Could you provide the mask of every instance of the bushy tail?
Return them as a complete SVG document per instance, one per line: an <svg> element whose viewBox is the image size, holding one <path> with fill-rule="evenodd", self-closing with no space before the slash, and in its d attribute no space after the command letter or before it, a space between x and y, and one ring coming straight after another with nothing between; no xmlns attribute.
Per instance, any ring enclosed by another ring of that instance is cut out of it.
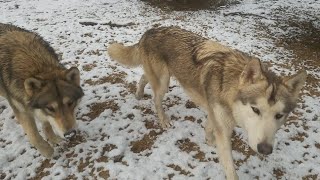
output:
<svg viewBox="0 0 320 180"><path fill-rule="evenodd" d="M107 50L110 57L114 60L115 60L121 64L130 67L135 67L140 65L141 64L139 52L138 45L129 46L125 46L122 44L116 43L110 44Z"/></svg>

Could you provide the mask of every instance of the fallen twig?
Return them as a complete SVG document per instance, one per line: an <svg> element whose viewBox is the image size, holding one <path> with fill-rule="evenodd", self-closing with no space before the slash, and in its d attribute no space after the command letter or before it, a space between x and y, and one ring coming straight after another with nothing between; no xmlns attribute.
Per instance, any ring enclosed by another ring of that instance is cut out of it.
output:
<svg viewBox="0 0 320 180"><path fill-rule="evenodd" d="M135 23L131 22L124 24L119 24L113 23L110 21L106 23L102 23L92 22L84 21L86 22L78 22L82 25L88 26L103 25L109 25L111 27L125 27L135 25Z"/></svg>
<svg viewBox="0 0 320 180"><path fill-rule="evenodd" d="M236 12L232 12L230 13L225 13L222 15L227 16L231 16L235 15L244 16L254 16L265 19L270 19L268 18L260 15L248 13Z"/></svg>

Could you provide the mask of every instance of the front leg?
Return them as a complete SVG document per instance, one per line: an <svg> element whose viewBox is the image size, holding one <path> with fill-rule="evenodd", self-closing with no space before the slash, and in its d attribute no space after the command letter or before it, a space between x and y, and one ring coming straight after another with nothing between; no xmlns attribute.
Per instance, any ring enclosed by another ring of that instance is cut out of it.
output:
<svg viewBox="0 0 320 180"><path fill-rule="evenodd" d="M15 114L19 122L22 126L30 142L41 154L47 158L51 158L53 154L54 150L53 149L49 144L49 143L44 140L39 133L34 119L30 114L25 112L21 113L19 112L15 112Z"/></svg>
<svg viewBox="0 0 320 180"><path fill-rule="evenodd" d="M238 180L238 176L235 169L232 155L231 140L231 133L227 132L222 132L225 130L219 131L220 130L215 130L214 133L216 138L216 142L219 158L222 165L223 165L227 180Z"/></svg>
<svg viewBox="0 0 320 180"><path fill-rule="evenodd" d="M53 130L51 125L49 124L51 123L45 122L44 122L42 126L43 130L44 133L49 142L53 144L59 144L63 139L56 135Z"/></svg>
<svg viewBox="0 0 320 180"><path fill-rule="evenodd" d="M208 121L212 121L210 122L215 125L213 127L213 131L215 138L216 144L220 161L224 169L226 175L226 179L229 180L237 180L239 179L237 174L235 168L232 155L231 136L232 135L233 127L234 126L229 123L232 121L231 118L227 112L220 106L216 107L215 108L215 112L211 107L208 113Z"/></svg>

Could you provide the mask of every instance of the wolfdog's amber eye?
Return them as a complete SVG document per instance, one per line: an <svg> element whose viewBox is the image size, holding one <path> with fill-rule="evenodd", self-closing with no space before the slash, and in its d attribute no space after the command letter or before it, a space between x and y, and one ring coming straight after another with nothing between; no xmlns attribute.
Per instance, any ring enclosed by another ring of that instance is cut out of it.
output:
<svg viewBox="0 0 320 180"><path fill-rule="evenodd" d="M51 106L47 106L46 109L50 112L55 112L55 109Z"/></svg>
<svg viewBox="0 0 320 180"><path fill-rule="evenodd" d="M275 117L277 119L281 119L283 116L283 114L276 114Z"/></svg>
<svg viewBox="0 0 320 180"><path fill-rule="evenodd" d="M253 111L254 112L259 115L260 115L260 110L258 108L254 107L251 106L251 107Z"/></svg>

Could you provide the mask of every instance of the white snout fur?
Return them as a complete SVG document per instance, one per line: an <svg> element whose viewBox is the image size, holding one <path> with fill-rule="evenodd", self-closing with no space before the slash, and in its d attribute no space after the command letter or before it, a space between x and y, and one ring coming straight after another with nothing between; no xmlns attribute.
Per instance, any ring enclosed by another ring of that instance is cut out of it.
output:
<svg viewBox="0 0 320 180"><path fill-rule="evenodd" d="M237 123L240 127L244 128L248 135L248 141L249 145L253 150L257 152L257 145L263 142L267 143L273 146L275 134L282 124L284 123L282 119L278 120L275 119L275 115L282 112L285 106L283 102L279 101L273 105L269 105L267 98L260 98L256 100L256 104L252 105L248 103L244 105L241 101L236 101L233 107L233 115ZM260 113L259 115L252 110L251 105L259 109Z"/></svg>
<svg viewBox="0 0 320 180"><path fill-rule="evenodd" d="M64 134L66 130L63 130L59 128L54 118L50 116L46 115L40 110L35 110L35 113L34 114L36 119L40 121L41 122L49 122L52 127L53 130L55 134L61 137L61 138L65 138L64 135Z"/></svg>

